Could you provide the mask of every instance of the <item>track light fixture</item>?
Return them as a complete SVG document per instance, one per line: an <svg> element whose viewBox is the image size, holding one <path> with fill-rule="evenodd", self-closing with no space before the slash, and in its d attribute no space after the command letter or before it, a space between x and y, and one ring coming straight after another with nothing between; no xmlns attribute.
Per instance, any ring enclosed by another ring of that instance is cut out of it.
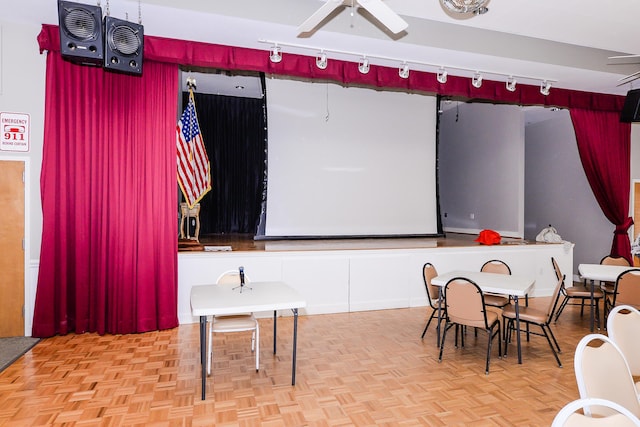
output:
<svg viewBox="0 0 640 427"><path fill-rule="evenodd" d="M272 47L271 52L269 57L272 63L277 63L281 62L282 58L281 48L276 44Z"/></svg>
<svg viewBox="0 0 640 427"><path fill-rule="evenodd" d="M439 71L438 69L437 77L436 77L438 82L443 84L447 82L448 74L444 67L440 67Z"/></svg>
<svg viewBox="0 0 640 427"><path fill-rule="evenodd" d="M326 53L323 52L325 51L320 51L316 57L316 65L319 69L323 69L323 70L327 68L328 62Z"/></svg>
<svg viewBox="0 0 640 427"><path fill-rule="evenodd" d="M272 63L277 63L281 62L282 58L282 52L280 47L276 44L271 48L271 52L269 57Z"/></svg>
<svg viewBox="0 0 640 427"><path fill-rule="evenodd" d="M540 88L540 93L545 96L549 95L551 86L551 82L550 82L546 80L542 81Z"/></svg>
<svg viewBox="0 0 640 427"><path fill-rule="evenodd" d="M475 88L479 88L482 86L483 78L480 72L476 72L473 77L472 80L472 84Z"/></svg>
<svg viewBox="0 0 640 427"><path fill-rule="evenodd" d="M400 64L397 69L400 78L408 78L411 71L410 67L415 65L437 70L436 79L441 85L448 81L448 70L464 71L473 73L472 84L474 88L480 88L484 82L481 70L450 65L443 65L414 60L376 55L368 55L360 53L336 49L330 49L264 39L259 39L258 42L270 44L269 57L272 62L277 63L282 61L282 51L280 46L288 46L306 50L312 50L311 59L315 54L316 66L320 69L326 69L328 61L326 52L331 52L355 58L349 62L354 63L357 57L359 73L366 74L370 71L369 57L381 60L380 65L387 68L384 64L394 62ZM490 76L500 76L506 79L506 89L511 92L515 91L517 83L516 78L522 83L529 85L528 81L532 80L540 83L540 94L547 96L551 88L558 80L548 79L543 79L539 77L489 71L483 72ZM471 8L473 3L486 5L489 0L451 0L451 3ZM461 75L455 72L454 75Z"/></svg>
<svg viewBox="0 0 640 427"><path fill-rule="evenodd" d="M359 73L366 74L370 71L370 66L368 58L365 56L360 59L358 66Z"/></svg>
<svg viewBox="0 0 640 427"><path fill-rule="evenodd" d="M410 72L408 64L405 62L403 62L399 68L398 73L400 78L406 79L410 76L409 75Z"/></svg>

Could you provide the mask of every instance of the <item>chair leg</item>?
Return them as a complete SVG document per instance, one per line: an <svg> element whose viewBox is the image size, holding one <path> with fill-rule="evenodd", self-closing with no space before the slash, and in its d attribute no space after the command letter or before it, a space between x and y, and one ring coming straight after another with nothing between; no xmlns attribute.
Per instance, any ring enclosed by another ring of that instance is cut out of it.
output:
<svg viewBox="0 0 640 427"><path fill-rule="evenodd" d="M502 327L500 323L498 323L498 339L499 339L498 343L499 349L498 347L499 353L499 358L502 358Z"/></svg>
<svg viewBox="0 0 640 427"><path fill-rule="evenodd" d="M439 362L443 361L442 360L443 350L446 336L448 329L454 324L449 324L445 323L445 326L442 335L440 343L439 359L438 357ZM459 325L456 325L456 336L457 334L457 326Z"/></svg>
<svg viewBox="0 0 640 427"><path fill-rule="evenodd" d="M434 309L431 314L428 320L421 336L421 339L424 339L424 337L433 318L434 318L436 314L436 310Z"/></svg>
<svg viewBox="0 0 640 427"><path fill-rule="evenodd" d="M565 296L555 316L555 322L557 323L559 317L563 311L567 304L569 299L567 296Z"/></svg>
<svg viewBox="0 0 640 427"><path fill-rule="evenodd" d="M439 319L438 327L436 331L437 333L437 338L436 343L438 347L440 346L440 342L442 337L442 331L444 326L446 326L446 320L444 317Z"/></svg>
<svg viewBox="0 0 640 427"><path fill-rule="evenodd" d="M605 293L603 300L603 318L604 316L603 323L605 329L606 329L609 312L613 309L613 303L612 298L607 297Z"/></svg>
<svg viewBox="0 0 640 427"><path fill-rule="evenodd" d="M502 350L501 341L502 333L500 325L500 322L497 322L497 331L494 331L495 324L488 329L486 331L488 335L488 344L487 353L485 374L488 375L489 373L490 362L490 358L492 347L493 340L497 335L498 339L498 357L501 358L502 356Z"/></svg>
<svg viewBox="0 0 640 427"><path fill-rule="evenodd" d="M487 329L486 331L488 335L488 343L486 359L485 375L488 375L489 373L490 357L492 345L492 334L493 330L491 329Z"/></svg>
<svg viewBox="0 0 640 427"><path fill-rule="evenodd" d="M504 348L503 357L507 357L508 344L512 342L513 333L517 332L515 328L515 319L510 318L504 326ZM529 323L520 320L520 324L526 323L527 331L529 330Z"/></svg>
<svg viewBox="0 0 640 427"><path fill-rule="evenodd" d="M512 319L508 319L507 323L505 324L504 337L505 346L504 347L503 357L507 357L507 354L508 344L511 340L511 336L514 324L514 320Z"/></svg>
<svg viewBox="0 0 640 427"><path fill-rule="evenodd" d="M545 336L552 351L557 362L559 367L562 367L562 364L554 347L548 333L547 332L547 328L551 331L549 327L545 327L544 325L541 325L541 328ZM555 342L555 337L554 340Z"/></svg>
<svg viewBox="0 0 640 427"><path fill-rule="evenodd" d="M547 325L548 330L551 337L553 341L554 342L558 353L562 353L562 352L553 332L549 325Z"/></svg>
<svg viewBox="0 0 640 427"><path fill-rule="evenodd" d="M459 335L459 330L460 326L456 324L455 327L455 348L458 348L459 344L458 345Z"/></svg>
<svg viewBox="0 0 640 427"><path fill-rule="evenodd" d="M503 340L505 343L505 349L506 347L506 343L508 338L507 335L509 328L509 320L504 317L503 318L503 326L504 324L503 331Z"/></svg>

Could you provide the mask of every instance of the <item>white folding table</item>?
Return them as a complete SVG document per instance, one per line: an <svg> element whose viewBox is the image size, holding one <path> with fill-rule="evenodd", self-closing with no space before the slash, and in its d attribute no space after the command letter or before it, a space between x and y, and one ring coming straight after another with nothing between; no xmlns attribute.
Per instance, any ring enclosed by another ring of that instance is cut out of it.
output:
<svg viewBox="0 0 640 427"><path fill-rule="evenodd" d="M243 288L234 288L226 286L210 285L198 285L192 287L190 296L192 315L200 317L200 345L202 372L202 400L205 400L206 392L206 361L207 337L206 330L207 316L226 315L231 315L240 313L274 311L274 317L273 350L276 354L277 310L291 309L294 317L292 369L292 385L295 385L297 332L298 309L306 307L306 302L298 292L283 282L250 282Z"/></svg>
<svg viewBox="0 0 640 427"><path fill-rule="evenodd" d="M594 330L594 296L595 282L616 282L618 276L624 272L633 269L637 267L629 266L606 265L600 264L579 264L578 269L580 276L586 281L590 282L591 301L590 320L590 329L592 333Z"/></svg>
<svg viewBox="0 0 640 427"><path fill-rule="evenodd" d="M529 294L535 283L534 279L528 276L512 275L474 271L456 270L436 276L431 281L432 284L440 287L440 293L451 279L458 277L466 278L476 283L483 292L495 293L509 295L513 297L515 307L517 336L518 363L522 363L520 330L519 307L518 301L519 297L523 297ZM438 334L440 334L440 322L438 322Z"/></svg>

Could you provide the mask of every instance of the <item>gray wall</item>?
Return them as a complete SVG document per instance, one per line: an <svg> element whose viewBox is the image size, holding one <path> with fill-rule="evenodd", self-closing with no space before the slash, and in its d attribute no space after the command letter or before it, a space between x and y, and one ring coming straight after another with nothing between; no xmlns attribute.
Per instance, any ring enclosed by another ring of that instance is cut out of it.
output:
<svg viewBox="0 0 640 427"><path fill-rule="evenodd" d="M520 107L474 103L460 104L459 109L450 108L441 115L440 154L440 188L442 212L448 215L442 220L446 231L475 233L484 228L493 229L508 237L508 230L528 240L534 240L539 231L550 224L556 228L563 239L575 243L573 273L577 275L577 266L581 263L596 263L610 251L614 227L604 216L593 195L580 162L573 127L567 110L558 111L545 120L525 125L525 113ZM469 218L470 213L475 213L475 221ZM523 230L519 228L519 221L524 221ZM522 200L524 209L519 209Z"/></svg>
<svg viewBox="0 0 640 427"><path fill-rule="evenodd" d="M28 259L39 259L42 228L42 219L39 182L42 159L42 144L44 127L45 78L46 55L40 55L36 38L41 27L37 25L15 22L4 22L0 16L0 112L27 113L30 118L30 148L28 152L14 152L0 151L0 158L25 161L27 168L25 199L26 203L25 212L27 216L25 227L25 251Z"/></svg>
<svg viewBox="0 0 640 427"><path fill-rule="evenodd" d="M577 265L581 263L597 263L601 258L609 253L612 243L614 227L603 214L590 188L580 161L573 127L568 110L557 111L554 118L527 126L525 132L526 138L525 161L525 238L533 240L541 229L551 224L557 229L562 238L575 243L574 252L574 273L577 273Z"/></svg>
<svg viewBox="0 0 640 427"><path fill-rule="evenodd" d="M440 127L439 160L440 194L442 218L445 231L476 233L483 229L492 229L504 236L523 237L524 199L524 115L519 106L472 103L457 103L454 107L445 110L441 115Z"/></svg>

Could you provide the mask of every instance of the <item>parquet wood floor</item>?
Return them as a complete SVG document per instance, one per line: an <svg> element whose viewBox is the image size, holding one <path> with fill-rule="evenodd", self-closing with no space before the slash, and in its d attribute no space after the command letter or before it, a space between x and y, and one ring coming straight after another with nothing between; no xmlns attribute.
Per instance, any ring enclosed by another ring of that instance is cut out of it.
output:
<svg viewBox="0 0 640 427"><path fill-rule="evenodd" d="M219 336L214 341L214 370L207 384L207 400L201 402L198 324L184 325L172 330L120 336L88 334L61 336L43 340L0 375L0 426L117 426L121 425L184 426L548 426L559 409L578 395L573 368L573 357L576 344L588 331L588 315L579 317L579 307L568 307L554 328L562 349L563 368L558 367L544 338L533 335L530 342L523 341L523 364L518 366L514 344L510 348L509 358L498 359L496 346L492 355L490 375L484 373L486 334L467 333L466 348L455 349L450 335L447 342L442 363L438 363L438 352L433 324L423 341L419 338L430 311L426 308L418 308L307 316L300 316L296 386L291 386L291 357L292 317L281 317L278 322L278 354L272 355L272 319L261 318L261 370L256 372L248 334ZM545 305L547 298L533 298L530 304Z"/></svg>

